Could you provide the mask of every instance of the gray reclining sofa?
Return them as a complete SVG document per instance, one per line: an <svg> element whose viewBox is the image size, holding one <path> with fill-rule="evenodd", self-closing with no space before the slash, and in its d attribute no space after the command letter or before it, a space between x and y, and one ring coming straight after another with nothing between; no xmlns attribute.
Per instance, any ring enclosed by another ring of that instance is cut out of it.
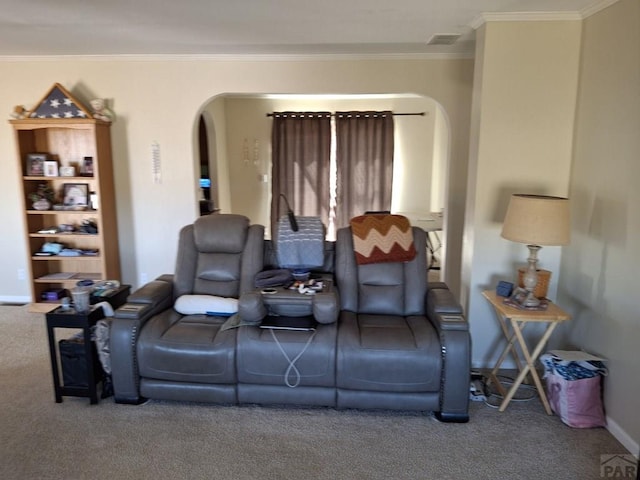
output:
<svg viewBox="0 0 640 480"><path fill-rule="evenodd" d="M357 265L350 227L338 230L336 242L326 242L324 274L333 277L333 288L325 294L317 295L283 311L315 315L319 323L315 330L303 331L260 329L259 321L270 309L260 291L254 288L255 276L271 263L262 225L250 225L246 216L220 214L202 217L181 230L175 273L157 278L131 294L126 305L117 311L111 327L111 367L116 402L138 404L146 398L228 404L300 405L372 409L431 411L442 421L463 422L468 420L470 365L470 339L468 325L461 308L444 284L427 285L426 232L412 227L416 256L412 261ZM230 318L213 315L179 313L174 307L181 296L194 294L239 298L239 316L252 324L226 329Z"/></svg>

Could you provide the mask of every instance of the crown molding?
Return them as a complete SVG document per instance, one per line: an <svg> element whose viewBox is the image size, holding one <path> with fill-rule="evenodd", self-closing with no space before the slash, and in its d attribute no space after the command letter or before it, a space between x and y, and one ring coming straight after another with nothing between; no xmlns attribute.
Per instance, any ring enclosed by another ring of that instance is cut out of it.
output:
<svg viewBox="0 0 640 480"><path fill-rule="evenodd" d="M72 61L99 62L148 62L169 61L180 62L203 61L228 62L269 62L282 61L286 62L315 61L401 60L447 60L474 59L474 53L460 52L462 53L447 53L373 54L123 54L101 55L22 55L0 56L0 62L49 62Z"/></svg>
<svg viewBox="0 0 640 480"><path fill-rule="evenodd" d="M583 18L587 18L592 15L601 11L614 4L620 0L599 0L593 4L581 10L580 12L583 16Z"/></svg>
<svg viewBox="0 0 640 480"><path fill-rule="evenodd" d="M556 11L542 12L504 12L482 13L477 17L468 25L475 30L487 22L510 21L508 22L529 21L573 21L582 20L618 2L620 0L598 0L589 6L579 11L572 11L560 12Z"/></svg>
<svg viewBox="0 0 640 480"><path fill-rule="evenodd" d="M576 21L584 19L579 12L494 12L492 13L484 13L475 18L469 25L471 28L476 29L488 22L525 22L548 21Z"/></svg>

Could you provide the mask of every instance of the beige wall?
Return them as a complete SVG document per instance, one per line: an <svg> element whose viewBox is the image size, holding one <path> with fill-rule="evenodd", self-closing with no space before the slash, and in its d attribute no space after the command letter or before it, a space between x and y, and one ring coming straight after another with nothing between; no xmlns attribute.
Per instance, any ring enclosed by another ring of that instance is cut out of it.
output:
<svg viewBox="0 0 640 480"><path fill-rule="evenodd" d="M494 364L500 352L501 333L493 312L481 293L486 289L493 289L499 280L516 281L517 268L525 264L528 253L526 246L501 239L500 231L511 193L533 193L566 196L568 192L572 150L573 125L577 91L581 21L548 21L544 22L492 22L483 26L478 36L477 68L474 83L473 113L464 251L463 296L470 320L473 340L473 362L477 367ZM555 286L561 279L559 273L560 247L544 247L540 253L540 267L553 271L550 297L555 300Z"/></svg>
<svg viewBox="0 0 640 480"><path fill-rule="evenodd" d="M572 242L563 252L559 301L570 310L574 318L564 332L567 343L606 357L610 372L605 381L604 395L609 427L631 452L638 455L640 438L640 419L637 408L640 391L640 365L638 351L640 343L640 313L637 284L640 261L638 242L640 235L640 190L638 186L640 174L640 4L637 0L623 0L584 21L582 58L570 192L572 199Z"/></svg>
<svg viewBox="0 0 640 480"><path fill-rule="evenodd" d="M117 119L112 128L112 138L118 197L118 216L123 280L136 286L145 280L173 270L178 229L193 221L198 211L196 142L197 120L202 110L212 119L226 115L224 105L214 105L204 110L213 98L225 93L349 94L413 94L432 98L441 104L449 120L451 135L451 204L446 206L450 213L450 250L446 263L452 270L450 282L454 291L459 283L459 260L453 252L460 252L465 185L469 111L473 60L367 60L357 59L335 60L229 60L192 58L72 58L0 60L0 111L10 112L16 104L32 105L57 81L83 100L99 96L109 98ZM4 160L0 164L0 221L7 227L0 239L0 247L6 252L13 252L3 258L3 275L0 279L0 297L5 300L24 300L28 295L27 282L18 280L18 270L27 269L21 213L15 200L18 196L18 172L12 131L8 123L0 131L0 147ZM159 142L162 168L162 184L153 183L151 171L151 143ZM220 205L231 202L231 192L221 192ZM236 154L228 144L228 152L218 152L231 157ZM232 132L216 132L228 136Z"/></svg>
<svg viewBox="0 0 640 480"><path fill-rule="evenodd" d="M633 453L638 455L640 427L635 399L640 391L640 365L637 360L637 346L640 342L640 318L633 285L640 263L636 239L640 233L639 194L636 184L640 176L640 96L640 4L635 0L622 0L580 22L489 22L478 31L473 95L468 192L463 255L462 294L472 328L474 365L491 366L502 348L494 314L480 294L483 289L494 289L498 280L515 280L515 268L525 263L526 247L501 239L500 232L509 194L519 191L570 196L572 203L572 241L568 247L544 247L539 254L541 266L554 272L550 296L573 315L572 321L553 335L548 348L583 349L607 357L610 373L605 382L605 406L609 430Z"/></svg>

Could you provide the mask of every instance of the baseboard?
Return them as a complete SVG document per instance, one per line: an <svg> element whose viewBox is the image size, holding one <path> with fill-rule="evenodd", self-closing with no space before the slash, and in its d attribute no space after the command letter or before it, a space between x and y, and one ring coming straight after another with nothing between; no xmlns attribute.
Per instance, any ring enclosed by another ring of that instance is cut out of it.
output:
<svg viewBox="0 0 640 480"><path fill-rule="evenodd" d="M0 304L6 303L7 304L26 304L31 302L31 298L28 296L0 296Z"/></svg>
<svg viewBox="0 0 640 480"><path fill-rule="evenodd" d="M634 441L620 425L608 416L606 417L607 425L607 429L627 450L637 458L640 458L640 447L638 442Z"/></svg>

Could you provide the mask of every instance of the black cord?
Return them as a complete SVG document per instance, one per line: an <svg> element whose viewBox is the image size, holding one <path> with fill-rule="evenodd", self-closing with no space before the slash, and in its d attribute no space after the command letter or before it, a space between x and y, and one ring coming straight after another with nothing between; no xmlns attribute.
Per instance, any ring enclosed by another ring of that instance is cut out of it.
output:
<svg viewBox="0 0 640 480"><path fill-rule="evenodd" d="M504 398L501 394L496 391L497 387L493 386L491 389L491 382L487 378L483 376L483 387L484 385L486 399L484 403L488 406L494 408L499 408ZM534 385L524 384L520 384L516 392L516 395L523 390L533 392L525 397L519 396L521 397L514 396L511 400L511 402L524 402L529 401L535 398L537 389ZM495 375L497 381L508 386L513 385L515 379L506 375ZM499 402L495 405L490 402L492 398Z"/></svg>
<svg viewBox="0 0 640 480"><path fill-rule="evenodd" d="M289 220L290 226L292 231L297 232L299 229L297 221L288 201L286 197L282 192L279 196L285 201L287 208L287 215Z"/></svg>

